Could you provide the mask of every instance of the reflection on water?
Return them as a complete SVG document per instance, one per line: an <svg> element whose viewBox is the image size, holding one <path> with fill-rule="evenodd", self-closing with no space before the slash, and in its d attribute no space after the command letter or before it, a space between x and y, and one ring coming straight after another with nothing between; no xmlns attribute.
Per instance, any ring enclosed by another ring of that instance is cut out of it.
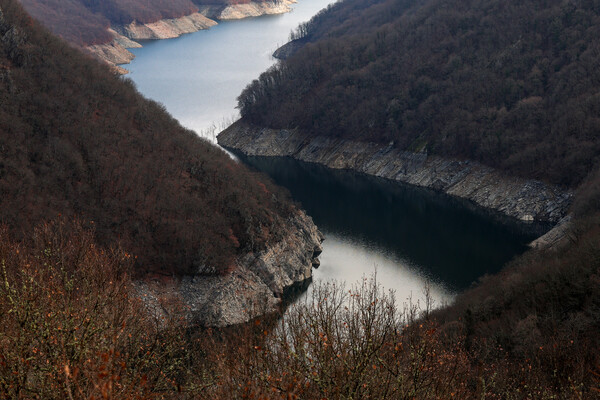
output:
<svg viewBox="0 0 600 400"><path fill-rule="evenodd" d="M347 288L364 278L370 278L376 274L376 279L384 288L393 290L398 304L410 302L424 304L425 300L425 285L429 283L430 297L434 302L433 306L438 306L448 303L452 300L453 293L441 283L428 281L427 277L423 275L418 267L412 266L408 260L403 260L391 252L347 236L343 237L334 233L324 232L326 236L326 242L324 242L324 250L320 257L321 265L318 269L314 270L313 281L318 282L333 280L346 283Z"/></svg>
<svg viewBox="0 0 600 400"><path fill-rule="evenodd" d="M526 244L536 237L536 232L524 231L521 226L501 223L489 216L465 207L465 203L445 195L347 171L339 171L286 158L239 156L248 164L270 175L275 182L289 189L293 198L299 202L325 234L324 251L321 257L322 266L315 274L315 279L333 278L351 281L371 272L377 265L381 282L388 288L396 289L398 301L411 293L419 295L426 279L432 281L439 300L446 300L451 293L465 288L484 274L497 272L506 262L526 249Z"/></svg>

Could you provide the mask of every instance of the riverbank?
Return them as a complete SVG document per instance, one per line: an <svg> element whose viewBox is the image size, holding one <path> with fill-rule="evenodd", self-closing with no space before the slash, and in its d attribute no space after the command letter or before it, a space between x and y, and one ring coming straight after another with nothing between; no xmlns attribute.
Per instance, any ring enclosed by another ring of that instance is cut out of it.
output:
<svg viewBox="0 0 600 400"><path fill-rule="evenodd" d="M318 266L318 257L322 250L321 245L323 238L311 218L299 210L288 222L289 229L283 238L259 253L249 253L238 260L236 268L226 275L170 277L155 277L136 282L136 288L148 307L159 317L166 317L167 309L172 309L172 304L179 304L187 322L208 327L223 327L247 322L261 315L277 311L284 299L284 294L289 290L311 280L313 266Z"/></svg>
<svg viewBox="0 0 600 400"><path fill-rule="evenodd" d="M114 39L107 44L91 45L84 48L92 55L114 67L116 71L122 74L127 74L126 70L118 66L131 62L135 56L127 49L143 47L138 41L147 40L169 39L178 37L184 34L193 33L217 25L219 20L234 20L290 12L292 4L296 3L296 0L276 0L261 2L251 2L243 4L219 5L208 5L203 7L196 13L178 18L161 20L151 23L139 23L135 21L129 24L113 26L109 30Z"/></svg>
<svg viewBox="0 0 600 400"><path fill-rule="evenodd" d="M217 20L235 20L266 15L282 14L291 11L291 5L296 3L296 0L272 0L270 1L259 2L251 1L247 3L231 4L226 6L220 5L207 5L200 8L199 12L209 18Z"/></svg>
<svg viewBox="0 0 600 400"><path fill-rule="evenodd" d="M447 159L422 153L415 153L400 151L391 146L308 135L298 130L280 130L256 127L239 120L218 135L218 143L224 147L238 150L248 155L271 156L287 156L303 161L321 164L334 169L347 169L416 186L428 188L471 201L479 206L526 223L535 222L557 224L567 213L573 194L560 188L539 181L507 176L496 170L476 162Z"/></svg>

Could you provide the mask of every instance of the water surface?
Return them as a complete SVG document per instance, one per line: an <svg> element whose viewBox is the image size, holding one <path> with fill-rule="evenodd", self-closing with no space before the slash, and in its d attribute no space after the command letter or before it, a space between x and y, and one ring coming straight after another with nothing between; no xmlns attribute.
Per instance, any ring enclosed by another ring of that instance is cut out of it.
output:
<svg viewBox="0 0 600 400"><path fill-rule="evenodd" d="M450 301L456 292L465 288L482 275L495 272L508 260L525 249L525 245L533 236L512 227L499 224L484 214L473 212L462 203L434 193L342 171L335 171L289 159L242 158L248 163L272 176L275 181L289 189L294 199L300 202L326 236L320 267L314 274L315 282L330 279L341 280L351 284L377 270L378 280L385 288L395 290L398 300L423 300L423 288L430 281L432 298L439 304ZM276 48L285 43L291 30L327 5L331 0L300 0L291 13L236 21L222 22L208 30L186 35L176 39L144 42L144 48L133 50L137 58L127 67L131 72L129 76L144 95L164 104L169 112L185 126L214 141L215 131L237 117L236 98L244 87L275 62L271 55Z"/></svg>
<svg viewBox="0 0 600 400"><path fill-rule="evenodd" d="M322 166L282 157L249 157L238 155L245 163L268 174L277 183L289 189L293 198L313 217L314 221L326 235L320 268L315 273L315 280L337 278L352 282L376 269L379 281L396 289L399 299L412 295L420 298L425 281L431 282L432 293L438 302L451 299L453 293L467 288L482 275L495 273L509 260L526 249L527 245L537 234L515 222L502 221L483 211L471 207L464 201L439 193L348 171L332 170Z"/></svg>
<svg viewBox="0 0 600 400"><path fill-rule="evenodd" d="M236 109L237 97L249 83L277 61L271 55L277 48L287 42L290 31L328 5L332 0L299 0L290 13L222 22L209 29L168 40L144 41L142 48L130 50L137 56L131 64L122 66L131 72L129 76L136 84L141 93L164 104L170 113L186 127L196 131L214 142L215 127L219 128L237 118L239 114Z"/></svg>

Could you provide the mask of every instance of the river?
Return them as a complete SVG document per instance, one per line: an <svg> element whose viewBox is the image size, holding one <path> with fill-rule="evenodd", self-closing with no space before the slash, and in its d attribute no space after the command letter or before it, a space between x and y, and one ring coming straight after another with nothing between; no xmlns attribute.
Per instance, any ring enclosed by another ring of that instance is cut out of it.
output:
<svg viewBox="0 0 600 400"><path fill-rule="evenodd" d="M222 22L209 29L169 40L143 41L143 48L130 50L137 56L132 63L123 67L130 71L129 76L145 96L163 103L171 114L184 126L215 142L215 131L238 117L237 98L245 86L275 63L272 52L288 41L290 31L328 5L332 0L299 0L290 13Z"/></svg>
<svg viewBox="0 0 600 400"><path fill-rule="evenodd" d="M503 224L481 212L474 211L464 203L436 193L394 184L348 172L336 171L287 159L242 158L243 161L267 173L278 183L288 188L296 201L300 202L326 236L320 266L314 273L314 281L341 280L350 284L377 271L378 280L384 287L395 291L397 300L423 301L423 288L429 284L431 296L437 305L451 301L455 294L485 274L497 272L505 262L525 250L527 242L535 236L511 224ZM275 62L271 55L275 49L286 42L291 30L327 5L330 0L299 0L291 13L233 21L225 21L210 29L169 40L145 41L141 49L133 49L136 59L126 66L140 93L165 105L168 111L186 127L214 142L216 133L237 118L236 99L244 87Z"/></svg>

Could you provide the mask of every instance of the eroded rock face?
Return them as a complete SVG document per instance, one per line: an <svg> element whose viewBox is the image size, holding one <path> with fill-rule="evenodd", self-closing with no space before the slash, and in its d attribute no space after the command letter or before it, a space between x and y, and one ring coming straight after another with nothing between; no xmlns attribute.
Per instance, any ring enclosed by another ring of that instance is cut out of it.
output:
<svg viewBox="0 0 600 400"><path fill-rule="evenodd" d="M198 12L178 18L161 20L151 23L139 23L135 21L130 24L112 27L109 31L113 34L114 38L111 42L104 44L87 46L86 49L89 53L115 67L116 71L123 74L128 72L117 65L130 63L135 56L126 49L131 48L142 47L136 40L154 40L175 38L185 34L207 29L217 24L215 20L232 20L265 15L286 13L291 10L290 5L296 3L296 0L278 0L279 1L251 2L242 4L202 6Z"/></svg>
<svg viewBox="0 0 600 400"><path fill-rule="evenodd" d="M109 32L113 35L114 39L110 43L104 44L87 46L87 50L96 57L112 65L126 64L132 61L136 57L126 49L131 48L137 48L142 46L140 44L123 36L118 34L115 30L109 29Z"/></svg>
<svg viewBox="0 0 600 400"><path fill-rule="evenodd" d="M104 44L87 46L86 50L98 58L113 66L121 64L126 64L132 61L135 56L126 49L143 47L135 40L158 39L167 39L179 37L183 34L196 32L200 30L207 29L217 24L217 22L208 18L199 12L179 18L160 20L156 22L144 24L133 22L129 24L121 26L115 26L114 29L108 29L114 38L111 42ZM128 73L123 69L118 67L118 72L123 73Z"/></svg>
<svg viewBox="0 0 600 400"><path fill-rule="evenodd" d="M156 22L143 24L135 22L122 26L117 26L113 28L119 34L132 40L163 39L168 39L178 37L183 34L195 32L208 28L217 24L217 22L206 17L198 12L181 18L159 20Z"/></svg>
<svg viewBox="0 0 600 400"><path fill-rule="evenodd" d="M572 215L569 214L564 217L549 231L540 237L530 243L530 247L537 249L557 249L561 248L569 243L573 240L571 231L572 227Z"/></svg>
<svg viewBox="0 0 600 400"><path fill-rule="evenodd" d="M238 260L238 267L231 273L224 276L202 276L161 279L150 279L138 282L137 287L139 294L153 313L162 318L166 318L167 314L175 312L182 315L188 322L205 326L219 327L243 323L263 314L276 311L281 301L281 297L286 289L310 279L312 275L312 267L316 260L317 252L323 239L322 235L309 217L303 212L298 212L289 222L288 234L280 241L260 253L250 253Z"/></svg>
<svg viewBox="0 0 600 400"><path fill-rule="evenodd" d="M252 2L241 4L233 4L226 7L219 11L214 17L220 20L230 20L241 19L251 17L255 17L263 15L282 14L290 11L291 9L290 5L297 2L294 0L280 0L278 1Z"/></svg>
<svg viewBox="0 0 600 400"><path fill-rule="evenodd" d="M289 156L303 161L317 163L336 169L349 169L363 173L444 192L450 195L470 200L480 206L526 222L556 223L565 216L572 199L572 193L538 181L507 176L496 170L476 162L447 159L422 153L413 153L401 151L390 146L324 137L312 137L298 130L278 130L255 127L240 121L218 135L218 143L223 146L241 151L248 155L271 156Z"/></svg>

